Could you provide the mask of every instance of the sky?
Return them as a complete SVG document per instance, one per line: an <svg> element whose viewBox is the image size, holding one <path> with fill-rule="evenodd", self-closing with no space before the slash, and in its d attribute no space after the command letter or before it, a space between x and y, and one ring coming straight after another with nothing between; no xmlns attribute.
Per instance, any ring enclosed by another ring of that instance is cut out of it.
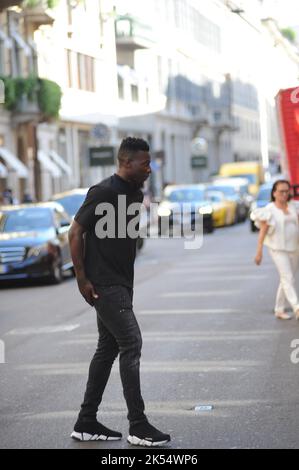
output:
<svg viewBox="0 0 299 470"><path fill-rule="evenodd" d="M264 0L264 4L265 4L264 8L277 19L281 27L290 26L299 26L299 0Z"/></svg>

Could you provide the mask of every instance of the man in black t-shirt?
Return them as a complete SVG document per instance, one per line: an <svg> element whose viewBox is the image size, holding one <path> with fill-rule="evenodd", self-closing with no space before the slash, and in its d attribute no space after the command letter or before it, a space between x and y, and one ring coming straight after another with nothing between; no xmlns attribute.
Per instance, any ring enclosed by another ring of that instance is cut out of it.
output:
<svg viewBox="0 0 299 470"><path fill-rule="evenodd" d="M97 349L90 365L85 395L78 418L71 436L79 441L94 440L121 440L121 433L110 430L97 421L96 416L114 361L119 353L120 373L128 411L128 419L130 424L128 440L132 445L153 446L161 445L170 441L170 436L159 431L149 423L144 412L144 405L140 388L140 363L142 340L140 329L133 311L133 296L134 266L138 228L138 211L143 200L141 188L151 172L150 163L149 146L144 140L128 137L122 141L118 154L119 167L117 173L89 189L85 200L75 217L69 233L70 247L79 290L87 302L96 308L99 337Z"/></svg>

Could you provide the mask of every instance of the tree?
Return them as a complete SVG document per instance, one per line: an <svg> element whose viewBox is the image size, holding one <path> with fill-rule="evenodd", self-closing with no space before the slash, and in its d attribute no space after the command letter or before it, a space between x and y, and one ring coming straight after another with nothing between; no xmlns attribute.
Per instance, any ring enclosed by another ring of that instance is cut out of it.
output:
<svg viewBox="0 0 299 470"><path fill-rule="evenodd" d="M285 29L281 29L281 32L284 37L288 39L291 43L295 43L296 38L296 34L294 30L290 28L283 28Z"/></svg>

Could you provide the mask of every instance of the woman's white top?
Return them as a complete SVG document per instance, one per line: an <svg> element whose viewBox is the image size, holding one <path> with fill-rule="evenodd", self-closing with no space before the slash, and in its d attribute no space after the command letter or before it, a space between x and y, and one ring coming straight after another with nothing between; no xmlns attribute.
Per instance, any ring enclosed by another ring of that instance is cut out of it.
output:
<svg viewBox="0 0 299 470"><path fill-rule="evenodd" d="M275 250L294 251L299 250L299 233L298 210L293 202L288 202L288 210L289 214L285 214L283 210L277 207L274 202L270 202L266 207L253 210L250 217L258 228L260 228L260 222L263 221L269 226L267 234L264 240L264 244L270 248Z"/></svg>

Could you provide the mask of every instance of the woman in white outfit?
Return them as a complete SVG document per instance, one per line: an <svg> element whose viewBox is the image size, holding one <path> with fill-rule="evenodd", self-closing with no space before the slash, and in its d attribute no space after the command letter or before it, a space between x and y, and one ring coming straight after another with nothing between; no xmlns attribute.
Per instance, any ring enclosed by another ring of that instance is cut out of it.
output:
<svg viewBox="0 0 299 470"><path fill-rule="evenodd" d="M292 317L285 312L288 302L291 306L294 312L296 319L299 320L299 299L296 291L295 282L295 275L299 265L299 227L298 212L294 203L290 201L291 197L290 192L290 183L285 180L279 180L274 183L271 194L271 202L265 208L256 209L252 212L251 217L257 227L260 228L255 263L261 265L263 254L263 244L267 246L270 254L279 273L280 281L276 297L275 312L275 316L280 319L286 320Z"/></svg>

